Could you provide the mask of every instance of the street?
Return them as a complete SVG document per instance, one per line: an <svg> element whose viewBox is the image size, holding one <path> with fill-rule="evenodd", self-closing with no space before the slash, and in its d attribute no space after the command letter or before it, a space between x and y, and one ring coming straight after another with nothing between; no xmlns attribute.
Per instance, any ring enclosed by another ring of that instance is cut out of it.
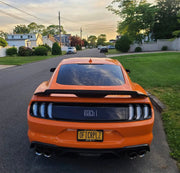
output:
<svg viewBox="0 0 180 173"><path fill-rule="evenodd" d="M83 173L107 172L110 173L122 172L129 173L155 173L153 172L162 173L179 173L175 162L169 155L169 149L163 128L160 114L155 110L154 138L151 147L151 152L147 154L144 158L138 158L134 160L130 160L127 156L122 156L121 158L111 157L89 157L72 155L74 156L64 156L54 155L50 158L46 158L42 156L36 156L33 150L29 149L29 143L27 133L28 128L26 114L28 104L33 93L37 86L42 82L48 80L52 74L49 69L57 66L62 59L72 57L105 57L105 55L98 52L100 50L94 49L80 51L74 55L66 55L42 61L9 68L0 70L0 173L32 173L39 172L47 173L51 172L56 173L64 172Z"/></svg>

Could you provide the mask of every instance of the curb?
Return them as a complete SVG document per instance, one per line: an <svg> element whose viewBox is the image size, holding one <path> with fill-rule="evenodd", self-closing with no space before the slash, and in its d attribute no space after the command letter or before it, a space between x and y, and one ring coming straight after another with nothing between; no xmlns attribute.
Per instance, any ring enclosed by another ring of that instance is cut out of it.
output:
<svg viewBox="0 0 180 173"><path fill-rule="evenodd" d="M158 98L151 94L147 92L150 99L154 107L161 113L166 107Z"/></svg>

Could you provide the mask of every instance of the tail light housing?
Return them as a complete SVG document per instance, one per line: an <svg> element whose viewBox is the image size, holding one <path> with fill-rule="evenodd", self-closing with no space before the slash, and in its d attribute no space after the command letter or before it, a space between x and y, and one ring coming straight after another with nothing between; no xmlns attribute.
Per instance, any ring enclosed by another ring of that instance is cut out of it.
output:
<svg viewBox="0 0 180 173"><path fill-rule="evenodd" d="M128 117L124 120L118 120L121 121L136 121L150 119L152 117L152 113L151 108L149 104L136 104L132 103L134 104L124 104L124 106L126 106L128 111L127 112L126 117ZM48 102L32 102L30 109L30 115L35 117L47 119L54 119L53 116L53 104L57 104L56 103ZM71 109L71 107L68 108Z"/></svg>

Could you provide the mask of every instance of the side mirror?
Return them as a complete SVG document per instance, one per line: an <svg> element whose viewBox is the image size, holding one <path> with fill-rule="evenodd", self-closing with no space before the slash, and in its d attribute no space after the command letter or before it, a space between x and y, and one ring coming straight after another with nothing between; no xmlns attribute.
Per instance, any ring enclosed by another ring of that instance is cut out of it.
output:
<svg viewBox="0 0 180 173"><path fill-rule="evenodd" d="M51 67L50 72L54 72L56 69L57 68L52 68Z"/></svg>
<svg viewBox="0 0 180 173"><path fill-rule="evenodd" d="M129 75L130 71L129 68L128 70L127 68L126 71Z"/></svg>

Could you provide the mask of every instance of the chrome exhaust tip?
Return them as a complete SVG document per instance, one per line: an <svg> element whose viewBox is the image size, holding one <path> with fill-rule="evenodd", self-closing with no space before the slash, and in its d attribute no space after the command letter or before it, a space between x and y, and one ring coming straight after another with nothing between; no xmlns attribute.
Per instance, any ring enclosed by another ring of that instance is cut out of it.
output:
<svg viewBox="0 0 180 173"><path fill-rule="evenodd" d="M51 156L51 151L47 150L48 151L45 151L43 155L45 156L43 157L50 158Z"/></svg>
<svg viewBox="0 0 180 173"><path fill-rule="evenodd" d="M128 154L129 158L132 160L137 158L137 153L135 152L131 152L129 153Z"/></svg>
<svg viewBox="0 0 180 173"><path fill-rule="evenodd" d="M37 156L41 156L43 154L41 153L36 151L35 153Z"/></svg>
<svg viewBox="0 0 180 173"><path fill-rule="evenodd" d="M142 158L145 156L146 152L146 150L140 150L138 153L139 157Z"/></svg>
<svg viewBox="0 0 180 173"><path fill-rule="evenodd" d="M41 156L42 154L42 149L41 148L36 146L35 150L35 154L38 156Z"/></svg>

